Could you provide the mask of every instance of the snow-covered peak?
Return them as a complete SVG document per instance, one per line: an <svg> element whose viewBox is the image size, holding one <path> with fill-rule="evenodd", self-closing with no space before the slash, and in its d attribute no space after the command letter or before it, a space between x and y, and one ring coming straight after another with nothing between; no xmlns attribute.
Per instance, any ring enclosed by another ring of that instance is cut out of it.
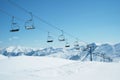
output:
<svg viewBox="0 0 120 80"><path fill-rule="evenodd" d="M76 60L80 60L82 59L87 60L87 57L89 60L89 53L91 52L95 54L94 57L95 58L98 58L95 56L100 56L98 57L104 56L101 54L106 54L104 55L108 58L109 56L110 58L119 57L120 55L120 43L118 44L113 45L107 44L96 45L95 43L90 43L92 44L89 44L85 46L81 45L83 46L80 45L80 49L78 50L73 47L68 48L70 49L64 48L57 48L49 47L41 49L40 47L39 49L27 48L19 46L12 46L5 48L0 51L0 54L7 56L18 56L22 55L31 56L43 56L58 57L68 59ZM117 52L117 56L116 54ZM98 59L94 59L96 60Z"/></svg>
<svg viewBox="0 0 120 80"><path fill-rule="evenodd" d="M24 52L24 48L20 46L11 46L4 49L8 52L13 52L17 53L20 52Z"/></svg>
<svg viewBox="0 0 120 80"><path fill-rule="evenodd" d="M120 55L120 43L116 44L114 46L116 53L119 53Z"/></svg>
<svg viewBox="0 0 120 80"><path fill-rule="evenodd" d="M112 45L108 44L103 44L99 46L95 49L95 51L94 52L107 54L113 54L113 49Z"/></svg>
<svg viewBox="0 0 120 80"><path fill-rule="evenodd" d="M8 52L14 52L12 51L16 48L13 46L9 46L11 47L7 47L5 50Z"/></svg>

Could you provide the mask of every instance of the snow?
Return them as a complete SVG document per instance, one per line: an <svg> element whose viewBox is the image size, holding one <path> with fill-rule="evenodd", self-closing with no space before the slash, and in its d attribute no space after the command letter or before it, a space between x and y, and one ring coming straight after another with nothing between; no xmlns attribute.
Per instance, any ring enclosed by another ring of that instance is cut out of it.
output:
<svg viewBox="0 0 120 80"><path fill-rule="evenodd" d="M13 51L15 47L13 46L8 47L6 48L7 52L13 52Z"/></svg>
<svg viewBox="0 0 120 80"><path fill-rule="evenodd" d="M96 45L95 43L91 43L91 44L84 45L80 45L80 49L78 50L75 49L75 47L70 47L69 49L67 48L57 48L49 47L41 49L40 47L39 49L27 48L19 46L11 46L0 50L0 54L3 54L1 55L12 57L24 55L29 56L43 56L56 57L65 59L74 60L81 60L86 61L90 60L90 55L89 57L90 52L94 53L93 54L93 61L103 61L108 62L112 61L115 62L119 62L120 60L120 43L112 45L108 44L106 44ZM91 47L91 50L90 49L89 47Z"/></svg>
<svg viewBox="0 0 120 80"><path fill-rule="evenodd" d="M114 54L112 53L114 52L113 49L112 45L108 44L104 44L100 45L100 46L96 48L94 52L103 53L104 53L108 55Z"/></svg>
<svg viewBox="0 0 120 80"><path fill-rule="evenodd" d="M119 44L115 44L114 46L116 51L116 53L120 53L120 42Z"/></svg>
<svg viewBox="0 0 120 80"><path fill-rule="evenodd" d="M0 60L4 59L8 58L0 54Z"/></svg>
<svg viewBox="0 0 120 80"><path fill-rule="evenodd" d="M12 52L18 53L19 52L24 52L24 51L23 47L19 46L10 46L4 49L3 50L3 51Z"/></svg>
<svg viewBox="0 0 120 80"><path fill-rule="evenodd" d="M8 58L0 59L0 80L120 80L119 73L120 75L120 63L112 63L94 62L84 62L68 60L59 58L47 57L24 56L21 56L17 57L12 57ZM4 56L0 56L0 58L2 57Z"/></svg>

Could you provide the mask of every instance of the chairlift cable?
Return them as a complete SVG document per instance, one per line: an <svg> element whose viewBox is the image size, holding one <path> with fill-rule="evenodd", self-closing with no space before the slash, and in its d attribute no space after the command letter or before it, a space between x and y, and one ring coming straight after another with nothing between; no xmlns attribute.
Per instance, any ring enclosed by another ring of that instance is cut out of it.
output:
<svg viewBox="0 0 120 80"><path fill-rule="evenodd" d="M1 12L6 15L10 17L13 17L13 15L2 9L0 9L0 13ZM14 18L20 21L24 22L25 20L21 18L14 16ZM50 32L46 30L43 30L43 29L39 27L42 31L46 32ZM57 35L51 32L49 33L52 33L53 35ZM11 21L13 22L15 20L12 19Z"/></svg>
<svg viewBox="0 0 120 80"><path fill-rule="evenodd" d="M8 16L12 17L13 15L9 13L2 9L0 9L0 13L1 12L7 15ZM24 20L15 16L13 17L20 21L24 21Z"/></svg>
<svg viewBox="0 0 120 80"><path fill-rule="evenodd" d="M52 27L53 27L58 30L62 30L61 29L50 23L45 20L44 20L38 16L37 16L33 14L33 16L40 20L42 22ZM9 3L16 7L29 14L30 12L16 3L11 0L8 0Z"/></svg>
<svg viewBox="0 0 120 80"><path fill-rule="evenodd" d="M7 0L9 3L17 7L27 13L28 13L30 12L16 3L10 0Z"/></svg>
<svg viewBox="0 0 120 80"><path fill-rule="evenodd" d="M18 32L20 28L20 27L15 21L14 23L14 18L18 18L16 19L21 20L20 18L15 17L9 13L5 11L2 9L0 9L1 12L11 17L12 17L11 25L11 29L10 32Z"/></svg>
<svg viewBox="0 0 120 80"><path fill-rule="evenodd" d="M65 47L68 48L66 47L70 47L70 43L69 45L67 38L66 40Z"/></svg>
<svg viewBox="0 0 120 80"><path fill-rule="evenodd" d="M45 20L34 14L33 15L34 17L38 19L42 22L57 30L61 31L63 29L58 28L58 27L50 23ZM29 13L29 11L19 5L11 0L8 0L8 2L14 6L15 6L23 11L27 13ZM72 35L64 31L65 35L66 33L67 35L72 37L73 38L77 38Z"/></svg>
<svg viewBox="0 0 120 80"><path fill-rule="evenodd" d="M33 15L34 17L38 19L42 22L57 30L61 31L63 29L61 29L54 25L50 23L38 16L34 14ZM27 13L29 13L29 11L16 3L11 0L8 0L9 3L14 6L18 8ZM76 37L69 33L65 31L63 31L64 33L74 39L76 39ZM88 43L84 41L79 39L80 38L78 38L80 41L85 43L86 44Z"/></svg>

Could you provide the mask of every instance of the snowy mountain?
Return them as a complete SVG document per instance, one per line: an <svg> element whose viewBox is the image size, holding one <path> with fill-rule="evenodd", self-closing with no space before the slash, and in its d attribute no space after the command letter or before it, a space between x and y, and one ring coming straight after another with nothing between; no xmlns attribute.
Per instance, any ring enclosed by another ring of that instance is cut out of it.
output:
<svg viewBox="0 0 120 80"><path fill-rule="evenodd" d="M61 52L63 52L62 48L58 48L54 49L53 47L50 47L42 49L38 49L26 48L18 46L11 46L6 48L5 48L0 51L1 54L5 56L18 56L22 55L33 56L44 56L56 53Z"/></svg>
<svg viewBox="0 0 120 80"><path fill-rule="evenodd" d="M110 45L110 44L103 44L99 46L95 49L94 53L98 53L103 54L101 53L111 56L109 55L113 55L115 53L114 50L113 46Z"/></svg>
<svg viewBox="0 0 120 80"><path fill-rule="evenodd" d="M18 56L24 54L22 53L27 53L31 51L30 49L27 49L23 47L17 46L12 46L5 48L1 50L1 54L7 56Z"/></svg>
<svg viewBox="0 0 120 80"><path fill-rule="evenodd" d="M118 54L119 56L120 52L120 42L119 44L115 44L114 46L115 52L115 54Z"/></svg>
<svg viewBox="0 0 120 80"><path fill-rule="evenodd" d="M94 43L90 43L92 44L89 44L85 46L80 46L80 49L78 50L75 49L75 47L69 49L61 48L56 48L50 47L42 49L38 49L26 48L18 46L14 47L16 46L11 46L3 49L0 51L0 55L1 54L5 56L18 56L22 55L31 56L42 56L57 57L66 59L75 60L89 61L90 59L90 53L92 53L93 60L96 61L120 61L120 43L114 45L106 44L97 45Z"/></svg>

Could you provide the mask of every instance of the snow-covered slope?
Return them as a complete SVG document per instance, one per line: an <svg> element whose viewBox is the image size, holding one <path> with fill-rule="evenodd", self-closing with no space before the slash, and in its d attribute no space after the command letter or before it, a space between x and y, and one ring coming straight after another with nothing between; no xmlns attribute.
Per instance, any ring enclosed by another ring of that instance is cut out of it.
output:
<svg viewBox="0 0 120 80"><path fill-rule="evenodd" d="M7 59L7 57L0 54L0 60L5 59Z"/></svg>
<svg viewBox="0 0 120 80"><path fill-rule="evenodd" d="M13 57L0 60L0 80L120 80L119 73L120 75L120 63L112 63L88 62L73 61L59 58L46 57L24 56L21 56L17 57Z"/></svg>

